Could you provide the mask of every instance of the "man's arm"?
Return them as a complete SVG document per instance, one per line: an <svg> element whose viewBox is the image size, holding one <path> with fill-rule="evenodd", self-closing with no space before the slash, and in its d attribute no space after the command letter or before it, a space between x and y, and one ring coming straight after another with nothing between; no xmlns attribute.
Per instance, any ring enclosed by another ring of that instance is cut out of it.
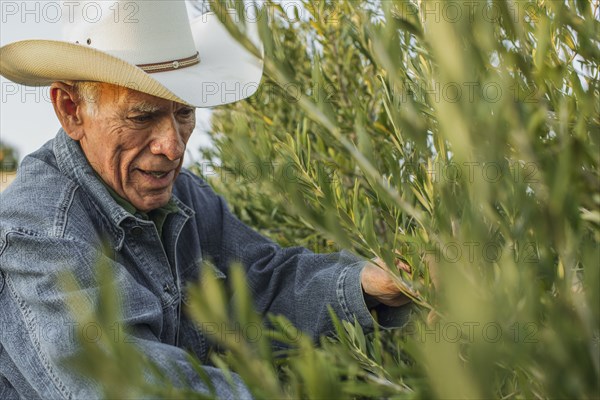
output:
<svg viewBox="0 0 600 400"><path fill-rule="evenodd" d="M128 328L128 333L112 340L129 340L158 367L166 378L176 386L184 387L184 381L196 392L208 394L207 388L188 361L188 354L180 348L162 343L158 339L162 325L162 305L157 297L134 279L124 266L112 261L90 245L72 240L36 236L30 233L9 232L0 242L0 259L2 282L0 293L0 341L4 360L0 376L4 375L22 396L48 399L97 398L101 396L99 383L91 381L65 365L67 359L78 354L80 347L76 340L77 329L83 329L71 312L74 306L82 316L98 303L100 289L97 282L96 269L100 262L107 265L114 274L115 282L123 306L121 316L115 323ZM220 370L206 367L206 372L211 378L219 397L226 397L232 393ZM66 292L60 283L65 273L73 274L77 282L78 291ZM249 397L247 390L238 379L237 388L242 397ZM91 329L89 335L110 335L110 332L98 332Z"/></svg>
<svg viewBox="0 0 600 400"><path fill-rule="evenodd" d="M217 255L208 255L218 260L217 267L227 274L227 269L231 262L239 261L245 267L249 285L253 293L258 311L285 315L289 319L300 329L309 334L314 338L332 331L333 327L328 311L329 305L340 319L352 321L356 318L363 328L370 331L375 323L366 305L361 276L368 263L364 260L348 252L329 254L315 254L301 247L282 248L259 234L239 221L228 209L224 201L218 197L220 205L221 239ZM401 326L407 321L410 307L405 300L404 306L396 308L387 307L384 313L386 326ZM374 281L379 282L375 276ZM387 285L388 281L381 283Z"/></svg>

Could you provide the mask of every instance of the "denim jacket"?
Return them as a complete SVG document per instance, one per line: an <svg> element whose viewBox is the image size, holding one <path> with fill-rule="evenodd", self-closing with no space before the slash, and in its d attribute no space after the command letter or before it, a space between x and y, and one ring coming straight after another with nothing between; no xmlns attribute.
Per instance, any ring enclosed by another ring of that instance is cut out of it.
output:
<svg viewBox="0 0 600 400"><path fill-rule="evenodd" d="M259 311L285 315L300 329L315 338L332 330L327 308L328 304L341 319L356 320L368 330L375 324L364 303L359 274L365 262L346 252L326 255L314 254L303 248L282 248L241 223L204 181L183 168L175 183L172 196L180 211L169 215L164 224L162 242L153 223L130 214L115 202L88 163L77 142L71 140L62 129L54 139L24 159L16 179L0 196L0 398L87 399L100 397L99 385L68 369L62 361L78 352L78 346L72 331L76 324L66 304L71 294L61 289L57 281L66 270L76 277L81 292L95 305L99 292L94 271L100 258L112 266L123 305L121 322L129 327L133 340L151 361L164 368L164 374L175 383L182 381L181 373L195 391L209 393L187 358L190 352L202 360L207 356L208 344L203 334L179 308L187 299L182 291L188 281L197 281L202 260L210 260L219 278L227 278L229 264L237 260L245 267L249 285ZM204 368L211 378L220 398L232 398L234 393L219 370L208 366ZM400 325L406 319L407 306L394 311L387 324ZM251 397L237 377L237 397Z"/></svg>

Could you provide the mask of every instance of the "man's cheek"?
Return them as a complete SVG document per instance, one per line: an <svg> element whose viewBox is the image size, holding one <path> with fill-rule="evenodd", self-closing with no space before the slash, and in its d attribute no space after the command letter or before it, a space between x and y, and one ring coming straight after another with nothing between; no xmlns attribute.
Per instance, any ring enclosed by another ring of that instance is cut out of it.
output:
<svg viewBox="0 0 600 400"><path fill-rule="evenodd" d="M138 187L142 182L141 177L138 172L134 172L127 175L127 179L125 179L125 181L124 185L132 189L138 188Z"/></svg>

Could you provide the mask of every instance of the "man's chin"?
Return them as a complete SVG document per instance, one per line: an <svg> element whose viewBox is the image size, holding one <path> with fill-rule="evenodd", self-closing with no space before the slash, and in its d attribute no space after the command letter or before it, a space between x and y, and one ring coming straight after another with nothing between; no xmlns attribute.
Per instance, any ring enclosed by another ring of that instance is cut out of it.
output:
<svg viewBox="0 0 600 400"><path fill-rule="evenodd" d="M159 208L164 206L168 203L171 198L171 186L160 193L157 193L144 196L140 201L133 204L136 209L143 212L148 212Z"/></svg>

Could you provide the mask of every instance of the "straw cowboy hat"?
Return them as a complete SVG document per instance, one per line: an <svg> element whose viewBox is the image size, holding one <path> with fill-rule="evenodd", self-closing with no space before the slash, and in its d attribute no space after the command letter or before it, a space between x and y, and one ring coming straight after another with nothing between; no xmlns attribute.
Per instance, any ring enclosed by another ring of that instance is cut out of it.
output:
<svg viewBox="0 0 600 400"><path fill-rule="evenodd" d="M42 40L27 40L11 43L0 48L0 74L17 83L29 86L46 86L55 81L99 81L130 88L159 97L198 107L208 107L234 102L250 96L257 90L262 74L263 63L244 48L230 35L214 13L208 13L189 21L184 1L82 1L63 4L64 41ZM246 22L246 31L249 38L261 48L255 22Z"/></svg>

